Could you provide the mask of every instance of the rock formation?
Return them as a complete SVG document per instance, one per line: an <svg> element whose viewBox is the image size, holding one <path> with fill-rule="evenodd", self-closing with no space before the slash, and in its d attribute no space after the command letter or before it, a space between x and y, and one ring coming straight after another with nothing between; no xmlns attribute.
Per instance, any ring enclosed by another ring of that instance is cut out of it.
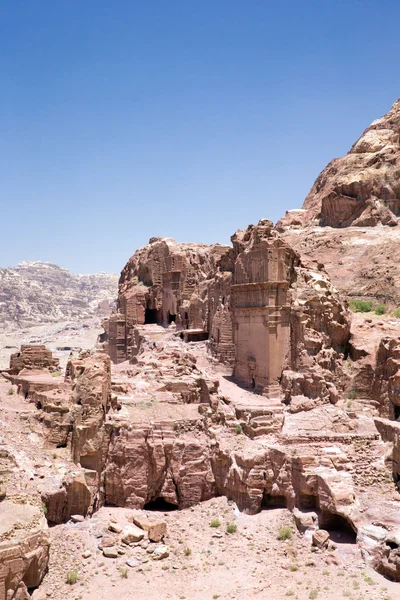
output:
<svg viewBox="0 0 400 600"><path fill-rule="evenodd" d="M345 157L332 160L318 177L305 200L302 213L290 212L287 217L294 227L314 219L320 225L333 227L390 225L397 226L400 213L400 100L397 100L388 114L370 124Z"/></svg>
<svg viewBox="0 0 400 600"><path fill-rule="evenodd" d="M304 260L316 257L325 267L335 287L349 296L366 298L395 307L400 304L400 265L395 258L400 241L400 230L398 226L400 211L400 99L386 115L372 123L344 157L333 160L321 173L316 180L301 209L287 211L286 216L278 222L277 227L284 237L300 254Z"/></svg>
<svg viewBox="0 0 400 600"><path fill-rule="evenodd" d="M299 256L279 235L270 221L264 220L257 225L235 233L232 238L233 248L200 247L190 246L190 261L186 263L180 254L180 263L173 253L186 247L170 240L151 240L148 246L138 251L130 260L121 275L119 297L120 312L105 322L108 351L112 360L117 363L137 353L137 325L156 320L166 326L173 322L181 331L181 337L192 340L209 338L209 348L218 360L234 366L234 375L237 381L258 392L279 396L283 390L288 404L293 396L298 403L303 397L322 402L336 402L337 387L341 385L340 357L343 357L350 333L349 314L319 263L304 265ZM186 281L188 272L192 272L191 287L170 287L170 271L164 272L166 262L164 252L175 266L184 269L175 273L185 273L181 280ZM139 273L147 285L137 285ZM160 255L164 257L162 265L159 260Z"/></svg>
<svg viewBox="0 0 400 600"><path fill-rule="evenodd" d="M346 537L361 550L364 560L385 577L400 582L400 354L399 321L374 315L351 314L345 295L380 298L386 284L387 272L371 274L364 261L373 252L364 239L372 239L381 252L387 240L396 245L398 211L396 182L399 154L400 106L397 102L390 113L367 130L347 156L330 164L317 180L301 212L290 213L275 227L266 218L232 235L232 246L186 244L156 237L132 256L120 275L117 311L104 321L105 331L95 349L71 353L64 373L45 346L25 345L11 357L10 370L3 372L11 391L1 382L2 413L12 426L2 428L0 440L0 512L8 526L0 535L0 581L6 598L26 598L42 579L48 556L47 523L83 531L95 550L108 560L116 560L140 546L156 561L169 558L168 545L150 546L167 538L166 521L148 516L154 508L187 510L224 495L236 510L252 515L268 508L284 508L292 511L304 542L328 563L339 555L330 534ZM108 507L124 509L123 526L114 520L98 534L96 516ZM14 504L24 526L24 535L18 538L11 516ZM139 564L132 553L125 564L133 569ZM395 300L399 291L394 288L385 294ZM356 248L367 247L350 263ZM314 249L325 243L322 259ZM92 550L86 549L81 558L90 558Z"/></svg>
<svg viewBox="0 0 400 600"><path fill-rule="evenodd" d="M16 266L0 270L0 329L6 330L46 323L55 323L79 318L80 320L95 315L105 315L109 313L116 297L117 289L117 276L113 274L101 273L90 275L72 274L67 270L51 263L25 261Z"/></svg>
<svg viewBox="0 0 400 600"><path fill-rule="evenodd" d="M43 345L22 345L20 351L11 355L10 362L10 373L13 375L17 375L22 371L26 372L27 371L37 370L41 371L46 370L49 372L56 372L59 368L59 359L53 358L52 353Z"/></svg>

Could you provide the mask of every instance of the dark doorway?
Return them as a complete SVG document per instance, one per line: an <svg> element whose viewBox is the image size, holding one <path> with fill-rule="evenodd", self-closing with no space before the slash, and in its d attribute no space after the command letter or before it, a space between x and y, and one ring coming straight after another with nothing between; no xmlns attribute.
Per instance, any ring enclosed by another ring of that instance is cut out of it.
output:
<svg viewBox="0 0 400 600"><path fill-rule="evenodd" d="M153 511L168 512L178 510L178 506L168 502L164 499L164 498L161 497L157 498L157 499L146 504L144 507L145 510Z"/></svg>
<svg viewBox="0 0 400 600"><path fill-rule="evenodd" d="M172 322L176 322L176 314L171 314L168 310L168 324L171 324Z"/></svg>
<svg viewBox="0 0 400 600"><path fill-rule="evenodd" d="M152 309L146 308L145 313L145 324L157 324L157 318L158 312L156 309Z"/></svg>
<svg viewBox="0 0 400 600"><path fill-rule="evenodd" d="M270 494L264 492L261 508L263 510L275 509L282 508L286 508L286 498L283 496L274 496Z"/></svg>
<svg viewBox="0 0 400 600"><path fill-rule="evenodd" d="M328 512L322 512L320 520L320 528L328 531L333 542L347 544L355 544L356 542L357 534L356 533L348 521L343 517L339 515Z"/></svg>
<svg viewBox="0 0 400 600"><path fill-rule="evenodd" d="M318 505L317 500L315 496L305 494L301 494L299 500L299 507L303 510L308 510L317 509Z"/></svg>
<svg viewBox="0 0 400 600"><path fill-rule="evenodd" d="M255 378L253 376L252 381L252 382L251 386L253 390L255 390L256 386Z"/></svg>

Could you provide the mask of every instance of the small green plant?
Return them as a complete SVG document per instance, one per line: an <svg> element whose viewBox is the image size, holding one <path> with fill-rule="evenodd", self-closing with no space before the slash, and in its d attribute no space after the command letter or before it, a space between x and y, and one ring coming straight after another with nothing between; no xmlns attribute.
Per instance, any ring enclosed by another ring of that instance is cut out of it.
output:
<svg viewBox="0 0 400 600"><path fill-rule="evenodd" d="M221 524L218 518L214 518L216 519L212 519L210 523L210 527L215 528L221 527L220 526Z"/></svg>
<svg viewBox="0 0 400 600"><path fill-rule="evenodd" d="M192 550L188 547L185 547L184 550L184 555L188 557L189 556L192 554Z"/></svg>
<svg viewBox="0 0 400 600"><path fill-rule="evenodd" d="M215 600L219 598L219 595L217 594L213 594L212 598Z"/></svg>
<svg viewBox="0 0 400 600"><path fill-rule="evenodd" d="M280 527L278 531L277 538L278 540L283 541L292 539L292 531L290 527L286 525Z"/></svg>
<svg viewBox="0 0 400 600"><path fill-rule="evenodd" d="M48 509L45 503L42 503L42 511L45 516L47 515L48 511Z"/></svg>
<svg viewBox="0 0 400 600"><path fill-rule="evenodd" d="M75 569L74 571L69 571L67 574L66 579L66 583L70 585L72 585L76 583L78 579L78 573Z"/></svg>
<svg viewBox="0 0 400 600"><path fill-rule="evenodd" d="M61 376L62 372L61 371L58 371L54 372L50 375L53 377L57 377Z"/></svg>
<svg viewBox="0 0 400 600"><path fill-rule="evenodd" d="M15 391L14 388L10 387L8 390L8 395L14 395Z"/></svg>
<svg viewBox="0 0 400 600"><path fill-rule="evenodd" d="M357 391L354 389L349 392L348 391L347 397L348 399L353 400L357 398Z"/></svg>
<svg viewBox="0 0 400 600"><path fill-rule="evenodd" d="M349 303L350 309L354 312L360 312L364 313L367 312L371 312L373 309L373 305L372 301L365 301L361 300L351 299Z"/></svg>
<svg viewBox="0 0 400 600"><path fill-rule="evenodd" d="M226 530L228 534L231 534L236 533L237 529L237 525L233 523L228 523L226 527Z"/></svg>
<svg viewBox="0 0 400 600"><path fill-rule="evenodd" d="M237 425L235 429L236 434L239 435L243 433L243 430L241 425Z"/></svg>
<svg viewBox="0 0 400 600"><path fill-rule="evenodd" d="M128 577L128 569L125 567L120 567L119 569L121 577L122 578L127 579Z"/></svg>
<svg viewBox="0 0 400 600"><path fill-rule="evenodd" d="M375 585L375 583L372 578L368 576L364 576L364 581L369 585Z"/></svg>
<svg viewBox="0 0 400 600"><path fill-rule="evenodd" d="M396 318L400 318L400 308L398 308L394 310L393 315Z"/></svg>
<svg viewBox="0 0 400 600"><path fill-rule="evenodd" d="M318 595L318 591L316 590L311 590L309 596L310 599L312 600L316 599Z"/></svg>
<svg viewBox="0 0 400 600"><path fill-rule="evenodd" d="M382 315L386 313L386 306L383 304L381 304L377 306L375 310L375 314L380 315Z"/></svg>
<svg viewBox="0 0 400 600"><path fill-rule="evenodd" d="M349 401L347 403L347 408L351 409L350 408L352 407L352 403L353 402Z"/></svg>
<svg viewBox="0 0 400 600"><path fill-rule="evenodd" d="M298 565L294 563L295 564L291 564L289 568L290 568L290 571L294 572L298 570L299 568L299 566Z"/></svg>

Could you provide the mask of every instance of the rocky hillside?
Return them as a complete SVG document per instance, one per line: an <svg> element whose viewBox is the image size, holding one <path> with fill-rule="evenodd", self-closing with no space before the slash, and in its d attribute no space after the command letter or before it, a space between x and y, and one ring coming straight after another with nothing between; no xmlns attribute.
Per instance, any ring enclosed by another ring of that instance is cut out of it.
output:
<svg viewBox="0 0 400 600"><path fill-rule="evenodd" d="M78 318L86 318L103 312L107 312L117 295L117 286L118 278L116 274L100 273L89 275L74 274L54 264L45 262L31 262L25 261L16 266L0 270L0 328L4 330L46 323L51 323Z"/></svg>
<svg viewBox="0 0 400 600"><path fill-rule="evenodd" d="M317 178L305 200L301 210L288 210L285 217L278 222L277 228L291 245L305 258L316 258L324 265L336 287L350 297L360 297L393 307L400 307L400 266L397 258L400 241L399 215L400 211L400 99L386 115L376 120L368 127L346 155L330 162Z"/></svg>

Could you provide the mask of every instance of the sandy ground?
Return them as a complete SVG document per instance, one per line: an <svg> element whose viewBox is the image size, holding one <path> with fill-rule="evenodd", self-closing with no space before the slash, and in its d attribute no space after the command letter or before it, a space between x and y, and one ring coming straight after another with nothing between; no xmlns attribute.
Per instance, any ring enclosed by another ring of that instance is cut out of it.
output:
<svg viewBox="0 0 400 600"><path fill-rule="evenodd" d="M241 514L224 498L217 498L186 510L156 514L166 519L168 526L166 542L170 551L169 557L155 562L145 547L126 548L126 553L117 559L106 559L97 547L100 533L107 527L110 516L123 526L130 510L107 507L100 510L92 519L80 524L69 524L51 528L52 549L49 573L40 587L54 599L107 600L117 597L121 600L141 599L160 600L262 599L279 600L290 598L301 600L316 598L320 600L337 600L341 598L394 600L400 598L400 585L387 581L364 564L357 546L339 538L336 551L312 552L310 542L295 531L290 512L285 509L267 510L253 516ZM282 525L290 525L293 537L286 541L277 540L277 536ZM67 572L77 570L79 580L73 585L66 585ZM138 567L126 567L126 560L135 557ZM227 524L235 524L237 529L235 533L227 533ZM210 527L211 519L219 519L220 527ZM93 555L86 560L82 557L84 550L90 550ZM150 548L160 545L151 543Z"/></svg>

